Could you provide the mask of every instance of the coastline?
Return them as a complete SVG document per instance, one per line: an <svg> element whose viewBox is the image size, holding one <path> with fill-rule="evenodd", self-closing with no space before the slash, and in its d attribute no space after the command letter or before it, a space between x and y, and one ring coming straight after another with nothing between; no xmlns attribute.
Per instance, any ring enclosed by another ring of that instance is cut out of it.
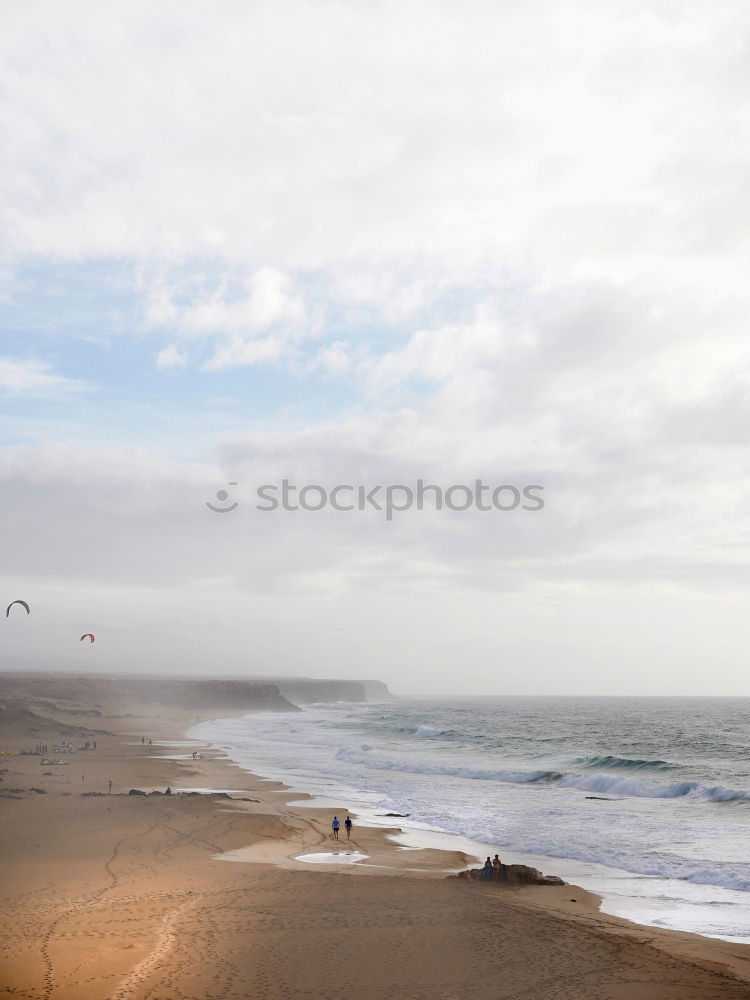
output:
<svg viewBox="0 0 750 1000"><path fill-rule="evenodd" d="M306 727L301 716L288 728L270 715L253 727L249 719L217 718L194 727L189 734L225 748L241 766L277 780L285 780L295 789L334 809L344 800L359 812L362 821L378 826L400 823L406 833L400 844L458 851L481 859L498 851L505 861L553 873L602 897L601 911L652 928L669 929L738 944L750 944L750 894L713 878L723 856L715 843L701 854L699 844L693 857L702 859L683 874L660 870L653 860L659 848L627 854L622 865L612 860L608 830L594 826L582 848L575 829L567 839L554 824L548 828L532 795L520 810L517 804L518 791L539 786L509 784L507 810L512 822L495 824L495 817L476 813L477 788L481 794L484 782L473 782L465 801L457 796L455 786L442 798L442 774L460 773L479 766L458 760L456 773L445 767L445 757L406 759L414 745L421 750L441 730L422 725L426 717L448 727L439 704L426 710L421 702L406 709L407 721L388 719L384 727L412 735L408 744L378 745L380 719L379 706L339 705L310 705L312 722ZM600 817L590 815L590 802L575 802L575 793L561 794L561 807L583 828ZM426 793L411 778L421 772L439 775ZM368 730L368 715L351 714L364 707L378 720L374 733ZM650 798L625 800L621 808L650 806ZM363 739L363 751L373 751L374 770L368 771L370 754L356 756ZM675 843L688 843L691 831L677 831ZM515 829L506 841L502 830L515 820ZM383 816L391 809L402 818L390 821ZM663 819L657 837L669 829L669 819ZM507 804L496 803L497 815L504 816ZM713 811L717 818L730 807L718 806ZM356 766L350 766L350 747L355 753ZM545 841L558 850L543 850ZM401 766L408 780L401 781ZM652 806L653 823L659 823ZM494 828L498 839L488 835Z"/></svg>
<svg viewBox="0 0 750 1000"><path fill-rule="evenodd" d="M488 996L519 997L557 997L628 997L641 998L750 997L750 946L641 926L598 912L599 898L575 886L503 889L445 877L468 864L467 854L426 848L405 851L390 839L399 828L360 826L356 815L351 847L368 856L362 864L307 864L294 858L331 850L330 811L286 786L250 773L215 748L206 747L196 761L182 744L194 721L181 714L101 718L111 735L99 735L96 753L77 752L66 766L41 767L36 757L4 756L0 823L3 910L6 917L0 996L69 1000L123 1000L144 997L311 997L476 998ZM128 795L129 789L167 788L230 789L235 802L216 794ZM150 747L140 745L142 732L159 741ZM3 747L15 738L4 731ZM72 724L91 725L83 716Z"/></svg>

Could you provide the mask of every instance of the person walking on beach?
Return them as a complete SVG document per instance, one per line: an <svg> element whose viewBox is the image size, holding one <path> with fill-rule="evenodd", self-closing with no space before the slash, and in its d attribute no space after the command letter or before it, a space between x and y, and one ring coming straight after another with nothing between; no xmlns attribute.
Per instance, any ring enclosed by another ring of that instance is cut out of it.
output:
<svg viewBox="0 0 750 1000"><path fill-rule="evenodd" d="M333 838L339 840L339 832L340 824L337 816L334 816L332 823Z"/></svg>
<svg viewBox="0 0 750 1000"><path fill-rule="evenodd" d="M108 781L108 795L111 795L111 790L113 783L111 779L109 780Z"/></svg>
<svg viewBox="0 0 750 1000"><path fill-rule="evenodd" d="M496 854L492 862L495 880L500 881L502 874L502 864L497 853Z"/></svg>
<svg viewBox="0 0 750 1000"><path fill-rule="evenodd" d="M351 839L350 838L352 827L352 821L349 815L347 815L344 826L345 825L347 840Z"/></svg>

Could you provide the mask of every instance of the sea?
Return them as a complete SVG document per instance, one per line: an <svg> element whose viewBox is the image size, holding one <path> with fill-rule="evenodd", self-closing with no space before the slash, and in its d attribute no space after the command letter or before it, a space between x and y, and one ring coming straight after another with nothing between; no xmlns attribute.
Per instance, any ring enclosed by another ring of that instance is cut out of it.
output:
<svg viewBox="0 0 750 1000"><path fill-rule="evenodd" d="M248 770L315 796L315 804L356 811L360 822L401 827L403 850L423 846L458 848L481 858L498 852L507 863L526 863L603 895L603 910L648 925L683 930L734 941L750 942L750 698L596 698L488 697L479 699L424 700L310 705L296 715L265 713L201 722L188 735L224 749L229 757Z"/></svg>

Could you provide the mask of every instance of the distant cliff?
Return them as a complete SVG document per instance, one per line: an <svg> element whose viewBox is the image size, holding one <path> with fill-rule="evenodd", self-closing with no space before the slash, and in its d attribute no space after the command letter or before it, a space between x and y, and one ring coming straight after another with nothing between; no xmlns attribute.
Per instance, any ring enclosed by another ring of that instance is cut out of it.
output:
<svg viewBox="0 0 750 1000"><path fill-rule="evenodd" d="M366 680L362 682L364 683L366 695L368 701L384 701L395 700L394 696L389 690L385 683L377 680Z"/></svg>
<svg viewBox="0 0 750 1000"><path fill-rule="evenodd" d="M245 709L253 711L297 712L301 710L295 704L291 703L275 684L251 682L239 680L187 680L173 682L159 681L158 700L186 707L200 706L206 709Z"/></svg>
<svg viewBox="0 0 750 1000"><path fill-rule="evenodd" d="M393 698L385 684L375 680L317 679L300 677L186 678L135 675L125 676L46 674L0 674L0 698L43 699L38 706L46 711L54 710L87 714L106 715L114 702L141 708L149 704L162 704L199 711L217 711L221 710L299 712L298 706L316 703L383 701Z"/></svg>
<svg viewBox="0 0 750 1000"><path fill-rule="evenodd" d="M98 715L106 715L112 705L142 708L151 705L163 705L185 709L216 712L224 710L298 712L299 708L288 700L274 683L260 683L255 680L217 679L184 679L169 677L104 677L100 675L73 676L61 674L0 674L0 698L28 699L44 696L44 708L48 711L77 712L81 706L94 704Z"/></svg>

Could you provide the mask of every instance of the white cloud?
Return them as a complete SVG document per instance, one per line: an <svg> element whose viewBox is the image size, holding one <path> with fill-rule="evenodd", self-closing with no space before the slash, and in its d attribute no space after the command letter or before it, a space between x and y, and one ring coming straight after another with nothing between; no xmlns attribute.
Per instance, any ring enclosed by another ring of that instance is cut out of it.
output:
<svg viewBox="0 0 750 1000"><path fill-rule="evenodd" d="M169 345L156 354L156 367L162 369L167 369L183 367L187 364L187 355L174 345Z"/></svg>
<svg viewBox="0 0 750 1000"><path fill-rule="evenodd" d="M0 357L0 388L13 393L25 393L45 395L54 395L64 392L79 392L88 387L84 381L67 377L51 370L48 363L38 360L22 360L6 357Z"/></svg>
<svg viewBox="0 0 750 1000"><path fill-rule="evenodd" d="M177 277L170 283L163 274L155 277L141 276L140 284L148 298L143 318L146 326L169 330L172 336L181 340L207 339L215 344L213 356L203 365L209 371L294 358L296 340L317 335L320 329L320 319L306 310L302 297L295 291L288 276L275 268L261 267L237 284L229 273L207 288L203 276L188 275L182 282ZM183 365L188 356L171 345L167 352L177 351L177 355L161 352L162 365L178 356Z"/></svg>
<svg viewBox="0 0 750 1000"><path fill-rule="evenodd" d="M176 340L201 337L209 344L208 369L268 363L298 367L317 356L347 378L359 365L343 366L334 342L358 343L357 357L384 354L379 376L389 382L388 365L411 364L427 345L392 348L394 330L404 340L425 331L462 329L476 304L496 295L502 321L524 309L525 296L596 284L617 290L652 282L654 308L694 314L702 302L719 303L737 328L745 314L743 287L750 226L744 180L749 124L744 110L746 4L699 1L686 10L657 0L637 8L622 0L594 9L582 0L567 5L471 2L460 10L424 2L384 3L376 20L369 5L291 2L282 20L271 5L227 2L215 18L198 2L184 2L179 11L136 2L118 10L71 2L61 18L56 5L40 0L16 12L0 43L7 48L0 83L9 97L0 113L5 158L0 206L8 258L126 259L140 270L145 325Z"/></svg>
<svg viewBox="0 0 750 1000"><path fill-rule="evenodd" d="M655 2L639 9L621 0L595 10L582 0L566 5L564 16L553 3L469 3L463 10L426 3L385 3L376 20L367 4L290 3L282 20L269 4L248 5L234 0L213 18L196 2L159 10L140 2L117 10L72 3L62 19L53 3L31 3L15 14L2 43L10 50L1 81L10 97L0 122L6 141L4 227L15 252L172 258L196 254L289 269L387 269L398 288L426 276L416 262L428 262L434 277L495 267L499 259L520 267L530 262L550 273L619 273L672 253L681 259L700 253L721 212L723 240L746 244L747 205L734 183L717 190L714 179L742 178L748 124L743 109L745 4L698 2L674 15L669 5Z"/></svg>

